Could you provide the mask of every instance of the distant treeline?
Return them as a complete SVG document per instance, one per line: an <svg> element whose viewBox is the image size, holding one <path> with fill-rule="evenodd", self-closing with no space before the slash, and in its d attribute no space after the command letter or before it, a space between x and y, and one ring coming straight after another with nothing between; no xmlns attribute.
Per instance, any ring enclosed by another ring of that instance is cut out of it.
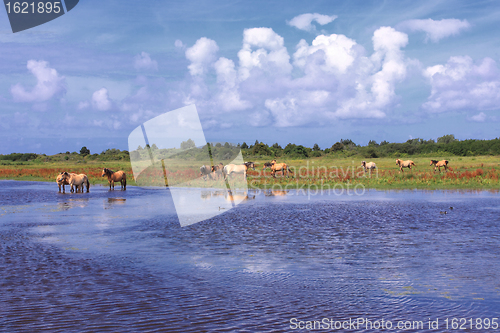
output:
<svg viewBox="0 0 500 333"><path fill-rule="evenodd" d="M243 156L256 158L281 157L302 159L300 158L318 157L326 155L337 156L353 156L357 155L366 158L391 157L401 157L413 155L432 155L437 157L441 155L469 156L486 155L500 155L500 139L484 140L458 140L452 135L446 135L434 140L426 140L419 138L411 139L403 143L391 143L384 141L378 143L372 140L365 146L356 145L351 139L343 139L329 147L322 150L317 143L311 148L290 143L283 148L277 143L270 145L257 141L252 146L245 143L235 145L227 143L210 144L201 148L195 148L194 142L190 139L182 143L180 149L159 149L155 144L143 148L139 146L136 150L129 152L125 150L113 149L108 149L100 153L91 154L90 150L83 146L80 152L67 152L48 156L44 154L39 155L32 153L14 153L6 155L0 155L0 161L11 162L33 161L37 162L76 161L114 161L118 160L129 161L130 157L142 159L149 158L149 151L157 158L169 158L176 157L200 160L206 158L208 149L214 161L233 159L241 148Z"/></svg>
<svg viewBox="0 0 500 333"><path fill-rule="evenodd" d="M108 149L100 153L91 154L89 149L82 147L80 153L76 152L68 152L51 155L30 153L13 153L5 155L0 155L0 162L5 162L2 164L7 164L10 162L25 162L29 161L37 163L66 161L73 162L98 161L115 161L120 160L129 161L129 154L127 150L112 149Z"/></svg>
<svg viewBox="0 0 500 333"><path fill-rule="evenodd" d="M249 156L258 156L281 157L300 158L317 157L325 155L334 155L351 156L358 155L367 158L407 156L424 154L429 155L445 155L465 156L488 155L500 155L500 138L489 140L459 140L455 139L454 135L446 135L438 138L436 142L432 139L426 140L419 138L411 139L404 143L390 143L386 141L382 141L381 143L371 140L366 147L355 144L351 139L343 139L335 143L330 147L322 150L317 143L311 148L305 147L301 145L289 144L283 148L277 143L270 146L261 142L256 141L254 145L248 145L244 142L241 146L244 155Z"/></svg>

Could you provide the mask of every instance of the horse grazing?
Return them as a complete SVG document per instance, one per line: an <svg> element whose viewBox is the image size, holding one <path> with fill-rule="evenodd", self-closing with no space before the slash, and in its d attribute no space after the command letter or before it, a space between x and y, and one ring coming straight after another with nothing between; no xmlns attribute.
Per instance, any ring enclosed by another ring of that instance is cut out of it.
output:
<svg viewBox="0 0 500 333"><path fill-rule="evenodd" d="M270 167L271 168L271 174L275 179L275 175L277 171L281 171L282 172L282 176L285 176L285 174L288 178L288 173L291 172L291 171L287 164L285 163L276 163L276 160L274 159L269 163L265 163L264 166L264 170L266 167Z"/></svg>
<svg viewBox="0 0 500 333"><path fill-rule="evenodd" d="M450 162L447 160L443 160L439 161L435 160L431 160L430 162L430 166L434 165L434 171L436 171L436 168L439 168L439 173L441 167L444 167L445 171L448 169L447 164Z"/></svg>
<svg viewBox="0 0 500 333"><path fill-rule="evenodd" d="M61 187L62 185L63 193L65 193L65 185L70 185L68 181L66 180L64 176L65 172L61 172L61 173L57 175L56 179L56 183L57 183L59 188L59 192L61 192Z"/></svg>
<svg viewBox="0 0 500 333"><path fill-rule="evenodd" d="M255 170L255 163L253 162L246 162L242 165L229 164L223 167L224 180L228 178L227 177L233 174L243 174L244 176L245 181L248 168L253 168L251 169Z"/></svg>
<svg viewBox="0 0 500 333"><path fill-rule="evenodd" d="M79 187L82 193L84 192L85 185L87 189L87 194L89 191L90 184L87 175L83 174L77 174L65 172L63 174L62 172L62 177L63 181L68 183L71 187L71 192L78 192Z"/></svg>
<svg viewBox="0 0 500 333"><path fill-rule="evenodd" d="M110 189L110 191L112 187L114 191L114 182L120 182L121 184L121 189L126 190L126 176L125 172L120 170L121 171L114 172L110 169L104 168L102 172L101 177L107 176Z"/></svg>
<svg viewBox="0 0 500 333"><path fill-rule="evenodd" d="M372 169L376 169L376 164L373 162L366 163L365 161L362 161L361 164L363 166L365 174L367 169L371 171Z"/></svg>
<svg viewBox="0 0 500 333"><path fill-rule="evenodd" d="M207 175L210 179L212 179L211 172L214 171L214 167L213 167L209 165L202 165L200 168L201 175L204 180L206 181L206 180Z"/></svg>
<svg viewBox="0 0 500 333"><path fill-rule="evenodd" d="M403 160L397 159L396 158L396 163L400 168L400 174L403 169L404 168L409 168L411 170L412 165L416 167L415 163L411 160L401 161Z"/></svg>

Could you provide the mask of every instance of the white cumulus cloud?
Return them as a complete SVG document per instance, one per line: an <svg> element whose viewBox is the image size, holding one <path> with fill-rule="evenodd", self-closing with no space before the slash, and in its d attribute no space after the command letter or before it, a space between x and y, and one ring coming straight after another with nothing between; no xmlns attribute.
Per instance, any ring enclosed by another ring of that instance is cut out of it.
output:
<svg viewBox="0 0 500 333"><path fill-rule="evenodd" d="M431 86L431 94L423 106L427 110L434 113L457 110L485 110L498 109L500 104L500 72L495 61L487 57L477 64L469 56L458 56L450 58L446 64L427 67L424 71L423 75L428 79Z"/></svg>
<svg viewBox="0 0 500 333"><path fill-rule="evenodd" d="M188 90L184 89L180 94L184 94L184 103L196 103L199 110L207 115L214 115L226 112L245 112L248 116L248 124L252 126L262 126L271 124L278 127L300 126L309 123L323 123L343 119L366 118L383 118L397 106L398 98L395 91L397 84L406 79L408 66L411 62L405 58L403 48L408 44L408 36L390 27L381 27L374 32L373 39L374 53L370 56L365 56L366 50L354 40L341 34L318 35L310 44L303 39L298 43L292 60L284 43L284 38L269 28L254 28L244 30L242 47L238 54L238 64L225 56L215 60L216 43L205 38L198 40L198 52L186 52L186 56L191 62L189 69L192 75ZM194 64L201 65L195 68Z"/></svg>
<svg viewBox="0 0 500 333"><path fill-rule="evenodd" d="M36 77L37 81L36 85L33 87L31 91L27 91L21 84L14 85L11 89L11 93L15 101L20 102L42 102L47 101L54 96L65 92L65 78L59 75L55 69L49 67L49 63L45 61L28 60L27 69Z"/></svg>
<svg viewBox="0 0 500 333"><path fill-rule="evenodd" d="M106 88L102 88L99 90L94 92L92 96L92 106L96 109L102 111L106 111L110 109L111 109L112 105L108 95L108 91Z"/></svg>
<svg viewBox="0 0 500 333"><path fill-rule="evenodd" d="M255 69L275 75L290 73L292 69L290 62L290 57L287 50L284 46L284 39L270 28L253 28L244 30L243 45L242 49L238 52L238 56L240 65L240 74L244 80L249 77L252 70Z"/></svg>
<svg viewBox="0 0 500 333"><path fill-rule="evenodd" d="M217 44L214 40L209 39L205 37L202 37L191 47L186 50L185 54L187 59L191 61L191 63L188 67L191 75L195 76L204 74L208 69L208 68L216 59L216 53L218 52L219 48Z"/></svg>
<svg viewBox="0 0 500 333"><path fill-rule="evenodd" d="M426 40L430 39L433 42L438 42L439 40L450 36L457 35L462 31L468 29L471 25L467 20L451 19L434 20L430 19L415 19L411 20L408 20L401 23L396 27L399 29L405 31L422 31L426 33Z"/></svg>
<svg viewBox="0 0 500 333"><path fill-rule="evenodd" d="M325 25L333 21L338 17L335 15L329 16L316 13L305 13L307 14L302 14L295 17L286 23L296 28L302 30L310 32L316 31L316 27L311 23L314 21L321 25Z"/></svg>

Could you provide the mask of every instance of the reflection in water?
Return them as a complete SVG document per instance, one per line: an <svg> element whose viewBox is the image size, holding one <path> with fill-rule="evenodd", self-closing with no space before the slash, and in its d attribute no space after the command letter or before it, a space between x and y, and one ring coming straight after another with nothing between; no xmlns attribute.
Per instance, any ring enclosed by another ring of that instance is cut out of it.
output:
<svg viewBox="0 0 500 333"><path fill-rule="evenodd" d="M266 196L285 196L289 194L289 191L285 190L268 190L264 192Z"/></svg>
<svg viewBox="0 0 500 333"><path fill-rule="evenodd" d="M74 208L86 208L89 202L89 198L82 198L80 199L70 199L66 201L58 203L58 209L64 211Z"/></svg>
<svg viewBox="0 0 500 333"><path fill-rule="evenodd" d="M113 208L113 205L123 205L126 203L126 199L124 198L108 198L106 199L108 200L104 199L104 209L109 209Z"/></svg>
<svg viewBox="0 0 500 333"><path fill-rule="evenodd" d="M247 191L230 191L232 190L226 191L216 190L210 191L206 190L202 190L200 194L202 200L209 200L213 198L223 198L227 201L232 202L243 202L243 201L255 199L255 195L249 195Z"/></svg>

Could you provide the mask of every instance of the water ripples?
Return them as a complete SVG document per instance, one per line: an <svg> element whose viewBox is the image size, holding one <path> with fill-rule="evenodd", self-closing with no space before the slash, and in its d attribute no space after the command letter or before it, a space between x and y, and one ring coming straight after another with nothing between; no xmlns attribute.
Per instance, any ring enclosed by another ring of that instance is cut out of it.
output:
<svg viewBox="0 0 500 333"><path fill-rule="evenodd" d="M270 332L290 330L290 319L308 320L366 318L373 320L421 320L427 323L428 318L462 317L483 318L497 315L500 308L499 221L497 209L500 197L493 195L444 194L437 202L435 193L412 191L392 193L371 192L364 198L323 197L313 200L298 197L287 200L261 196L209 220L184 228L180 227L167 193L130 187L126 192L95 188L88 196L56 194L52 184L17 182L2 182L0 192L0 330L7 332L19 331L84 332L107 331L134 332L140 331L215 332L249 331ZM446 208L448 214L438 214Z"/></svg>

